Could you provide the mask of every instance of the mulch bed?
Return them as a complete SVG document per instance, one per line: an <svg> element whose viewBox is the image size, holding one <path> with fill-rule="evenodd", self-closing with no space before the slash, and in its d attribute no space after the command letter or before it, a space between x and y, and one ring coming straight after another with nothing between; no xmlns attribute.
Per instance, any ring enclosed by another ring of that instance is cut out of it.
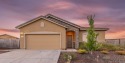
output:
<svg viewBox="0 0 125 63"><path fill-rule="evenodd" d="M59 58L58 63L66 63L66 62L63 58L63 54L67 53L68 54L72 53L73 54L77 57L75 59L70 62L73 63L125 63L125 55L119 55L112 51L108 54L103 54L98 51L94 51L92 55L87 53L88 54L79 54L75 52L62 52Z"/></svg>

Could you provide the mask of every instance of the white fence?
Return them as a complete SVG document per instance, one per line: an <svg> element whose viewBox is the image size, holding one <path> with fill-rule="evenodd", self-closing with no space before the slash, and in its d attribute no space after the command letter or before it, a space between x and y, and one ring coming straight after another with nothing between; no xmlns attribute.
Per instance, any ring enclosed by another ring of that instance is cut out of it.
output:
<svg viewBox="0 0 125 63"><path fill-rule="evenodd" d="M125 39L106 39L106 43L116 45L125 46Z"/></svg>
<svg viewBox="0 0 125 63"><path fill-rule="evenodd" d="M19 39L0 39L0 48L11 48L15 49L20 48L20 46Z"/></svg>

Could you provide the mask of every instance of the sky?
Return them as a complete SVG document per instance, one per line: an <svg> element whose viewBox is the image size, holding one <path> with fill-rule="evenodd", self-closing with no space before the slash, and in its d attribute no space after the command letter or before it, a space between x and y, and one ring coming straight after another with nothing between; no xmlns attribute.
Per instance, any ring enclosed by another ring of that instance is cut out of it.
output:
<svg viewBox="0 0 125 63"><path fill-rule="evenodd" d="M52 14L74 23L80 25L84 27L88 27L88 22L86 17L89 15L95 14L95 19L94 17L95 23L95 27L109 28L111 30L106 31L106 39L114 39L125 38L125 0L0 0L0 34L8 34L14 36L19 37L19 30L15 28L18 25L39 16L48 14Z"/></svg>

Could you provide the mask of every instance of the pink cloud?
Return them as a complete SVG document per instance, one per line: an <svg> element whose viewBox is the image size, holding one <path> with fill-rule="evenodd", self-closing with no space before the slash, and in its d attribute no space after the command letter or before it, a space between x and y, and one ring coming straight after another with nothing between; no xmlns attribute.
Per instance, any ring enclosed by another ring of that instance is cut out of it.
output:
<svg viewBox="0 0 125 63"><path fill-rule="evenodd" d="M0 35L5 34L11 35L19 38L20 36L19 32L13 32L5 30L0 30Z"/></svg>
<svg viewBox="0 0 125 63"><path fill-rule="evenodd" d="M16 26L24 22L34 18L40 15L42 15L46 14L51 13L58 16L59 17L63 18L63 17L67 18L66 20L70 21L76 24L83 26L88 26L88 22L86 18L86 16L91 15L89 14L94 14L96 15L95 20L95 26L102 27L107 27L111 29L107 32L106 33L106 38L119 38L124 37L125 32L123 31L125 30L124 25L124 16L125 18L124 7L125 9L124 5L120 5L125 3L124 2L116 1L98 1L80 0L37 0L39 1L31 0L11 0L13 1L8 0L4 1L1 0L0 3L0 12L1 16L0 19L1 21L0 28L10 29L14 29L15 27ZM1 35L2 34L6 34L5 33L17 36L19 36L18 32L14 32L6 30L0 30ZM119 5L117 5L115 4L119 2L120 2ZM113 5L113 2L117 2L115 3Z"/></svg>
<svg viewBox="0 0 125 63"><path fill-rule="evenodd" d="M86 19L71 19L68 21L72 21L74 23L84 27L87 26L88 26L88 20Z"/></svg>
<svg viewBox="0 0 125 63"><path fill-rule="evenodd" d="M122 31L118 31L113 33L108 32L110 33L106 33L106 39L114 39L125 38L124 35L125 37L124 33L125 35L125 31L123 29Z"/></svg>
<svg viewBox="0 0 125 63"><path fill-rule="evenodd" d="M46 7L58 10L63 10L71 8L74 6L72 3L61 1L62 2L57 2L52 4Z"/></svg>

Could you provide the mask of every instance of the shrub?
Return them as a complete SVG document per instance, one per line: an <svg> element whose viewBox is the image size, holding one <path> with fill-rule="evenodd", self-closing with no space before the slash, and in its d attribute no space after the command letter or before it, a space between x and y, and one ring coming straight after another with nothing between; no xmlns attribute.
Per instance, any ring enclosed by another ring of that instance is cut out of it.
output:
<svg viewBox="0 0 125 63"><path fill-rule="evenodd" d="M124 48L114 45L108 44L102 44L101 48L97 49L100 50L114 51L119 50L124 50Z"/></svg>
<svg viewBox="0 0 125 63"><path fill-rule="evenodd" d="M89 53L84 49L78 49L77 52L81 54Z"/></svg>
<svg viewBox="0 0 125 63"><path fill-rule="evenodd" d="M101 52L101 53L106 54L110 53L109 52L105 50L104 50L102 51Z"/></svg>
<svg viewBox="0 0 125 63"><path fill-rule="evenodd" d="M116 51L117 54L121 55L125 55L125 51Z"/></svg>
<svg viewBox="0 0 125 63"><path fill-rule="evenodd" d="M116 49L116 51L121 51L125 50L125 49L119 46L117 46Z"/></svg>
<svg viewBox="0 0 125 63"><path fill-rule="evenodd" d="M111 51L121 51L125 50L123 47L118 46L110 44L98 43L96 43L96 45L94 47L96 51L104 51L102 50ZM80 42L79 45L79 49L84 49L88 50L87 46L88 48L87 42Z"/></svg>
<svg viewBox="0 0 125 63"><path fill-rule="evenodd" d="M85 47L84 46L84 42L79 42L79 49L84 49Z"/></svg>
<svg viewBox="0 0 125 63"><path fill-rule="evenodd" d="M100 43L96 43L95 48L96 51L100 49L102 46L102 44Z"/></svg>
<svg viewBox="0 0 125 63"><path fill-rule="evenodd" d="M105 49L113 51L117 49L116 48L114 45L108 44L104 44L102 45Z"/></svg>
<svg viewBox="0 0 125 63"><path fill-rule="evenodd" d="M70 61L76 58L76 55L69 53L71 54L65 53L67 54L63 54L63 59L67 61Z"/></svg>
<svg viewBox="0 0 125 63"><path fill-rule="evenodd" d="M89 51L88 48L87 42L79 42L79 48L77 49L84 49L88 51ZM96 43L94 47L95 50L100 50L102 46L102 44L100 43Z"/></svg>
<svg viewBox="0 0 125 63"><path fill-rule="evenodd" d="M97 51L101 49L102 48L102 44L100 43L96 43L94 47L94 50ZM88 48L86 47L88 47L87 43L84 43L84 49L88 50Z"/></svg>
<svg viewBox="0 0 125 63"><path fill-rule="evenodd" d="M100 46L97 42L97 38L99 34L100 33L96 33L94 29L94 19L95 15L89 15L91 16L87 16L88 21L89 25L89 27L87 31L88 35L87 33L87 43L85 44L87 51L92 52L92 51L96 51Z"/></svg>

